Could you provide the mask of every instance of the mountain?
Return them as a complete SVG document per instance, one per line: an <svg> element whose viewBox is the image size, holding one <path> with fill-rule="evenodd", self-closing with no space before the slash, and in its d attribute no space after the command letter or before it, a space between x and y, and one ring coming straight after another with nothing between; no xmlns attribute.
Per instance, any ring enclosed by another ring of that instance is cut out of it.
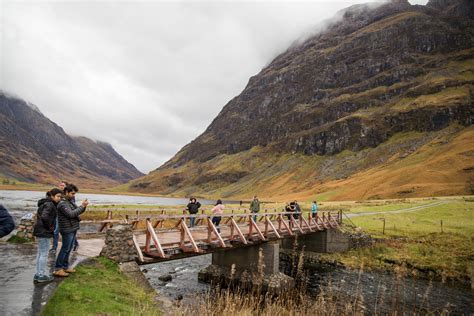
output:
<svg viewBox="0 0 474 316"><path fill-rule="evenodd" d="M410 5L406 0L399 0L377 5L365 4L352 6L340 12L340 19L333 21L326 30L290 47L250 80L242 93L228 102L204 133L180 150L172 159L146 176L131 182L127 187L132 191L180 195L194 194L211 197L247 198L256 193L264 197L282 199L292 197L307 198L317 196L322 199L351 199L384 198L461 194L472 194L474 189L474 131L471 125L473 116L474 48L474 2L469 0L430 0L426 6Z"/></svg>
<svg viewBox="0 0 474 316"><path fill-rule="evenodd" d="M62 180L91 188L108 188L144 175L114 150L111 145L103 142L97 142L84 137L73 137L66 134L62 128L43 115L37 107L18 98L0 92L0 174L23 181L36 183L55 184Z"/></svg>

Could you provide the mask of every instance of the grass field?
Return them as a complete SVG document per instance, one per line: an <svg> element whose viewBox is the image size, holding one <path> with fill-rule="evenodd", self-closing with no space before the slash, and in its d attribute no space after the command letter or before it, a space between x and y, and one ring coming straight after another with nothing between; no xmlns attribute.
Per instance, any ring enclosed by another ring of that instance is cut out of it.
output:
<svg viewBox="0 0 474 316"><path fill-rule="evenodd" d="M355 217L351 219L354 224L370 234L379 241L373 246L366 248L352 250L343 254L331 254L322 256L331 259L335 259L352 268L358 268L362 265L366 268L392 270L397 267L404 266L412 269L415 274L421 272L431 274L444 279L455 279L469 282L474 279L474 200L466 199L444 201L444 203L413 212L396 213L385 213ZM385 220L385 231L383 231L383 224Z"/></svg>
<svg viewBox="0 0 474 316"><path fill-rule="evenodd" d="M116 264L104 258L98 258L77 267L77 272L65 279L58 287L53 296L48 302L41 315L159 315L161 314L153 302L153 296L127 278L127 277L120 273Z"/></svg>

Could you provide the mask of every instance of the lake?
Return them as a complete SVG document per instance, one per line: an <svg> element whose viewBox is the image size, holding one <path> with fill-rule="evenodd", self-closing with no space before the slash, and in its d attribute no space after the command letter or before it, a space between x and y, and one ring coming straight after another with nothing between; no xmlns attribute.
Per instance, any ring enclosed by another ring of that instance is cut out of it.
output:
<svg viewBox="0 0 474 316"><path fill-rule="evenodd" d="M149 196L135 196L119 195L97 194L83 193L79 192L76 196L76 200L81 201L87 198L91 205L124 204L149 205L166 205L170 206L187 204L190 200L183 198L153 197ZM0 204L3 204L9 211L16 220L17 220L26 213L36 211L37 207L37 201L45 196L45 192L35 191L5 190L0 190ZM202 205L211 205L216 202L213 200L198 199ZM224 203L237 203L234 201L224 201Z"/></svg>

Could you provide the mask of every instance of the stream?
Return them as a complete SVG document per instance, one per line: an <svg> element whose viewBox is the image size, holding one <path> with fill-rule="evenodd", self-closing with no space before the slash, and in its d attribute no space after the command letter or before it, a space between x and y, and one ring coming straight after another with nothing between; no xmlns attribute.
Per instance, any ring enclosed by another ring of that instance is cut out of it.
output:
<svg viewBox="0 0 474 316"><path fill-rule="evenodd" d="M414 313L440 312L444 310L456 315L461 314L470 315L474 313L473 299L474 293L469 286L465 286L455 283L445 283L409 277L399 279L393 274L388 274L380 272L362 272L337 268L328 268L307 271L309 280L308 289L313 297L321 292L329 294L341 301L341 306L348 302L354 302L359 292L363 298L363 304L367 313L387 313L396 309L401 312ZM203 295L210 290L210 286L198 281L197 272L211 264L212 254L142 266L142 270L153 287L162 295L171 300L175 300L182 295L182 304L194 304L196 300L196 295ZM173 279L169 282L159 281L159 277L170 273Z"/></svg>
<svg viewBox="0 0 474 316"><path fill-rule="evenodd" d="M445 309L455 315L461 314L470 315L474 314L473 300L474 292L470 287L458 284L408 277L397 280L396 275L375 272L347 270L339 268L327 268L308 271L309 282L308 291L314 296L321 292L331 293L343 304L354 301L356 297L362 297L364 307L368 313L385 313L395 309L407 313L439 312ZM4 285L0 295L0 315L33 315L37 313L55 286L54 282L46 287L34 287L31 280L34 273L34 264L36 253L36 244L18 245L0 243L0 283ZM211 255L204 255L184 259L142 266L141 268L153 287L163 296L171 300L183 296L182 304L193 304L196 300L196 295L204 294L210 290L209 285L199 282L197 278L198 271L211 264ZM0 203L6 206L17 222L22 215L36 210L36 201L44 196L44 192L24 191L0 191ZM78 194L78 201L86 197L94 204L132 204L155 205L174 205L187 203L187 199L178 199L155 197L143 197L116 195ZM169 282L161 282L158 277L170 273L173 279ZM214 201L200 201L204 204L210 204Z"/></svg>

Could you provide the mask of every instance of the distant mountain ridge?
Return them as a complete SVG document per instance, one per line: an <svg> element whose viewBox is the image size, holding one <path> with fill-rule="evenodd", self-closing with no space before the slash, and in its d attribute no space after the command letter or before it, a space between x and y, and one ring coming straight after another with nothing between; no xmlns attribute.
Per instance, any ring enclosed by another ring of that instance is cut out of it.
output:
<svg viewBox="0 0 474 316"><path fill-rule="evenodd" d="M196 194L211 197L247 197L257 192L264 197L300 197L319 196L336 199L351 199L458 194L471 194L474 190L472 155L474 148L472 135L474 66L474 0L430 0L426 6L410 5L406 0L398 0L376 6L363 4L350 7L342 12L342 20L333 23L325 31L291 47L276 58L249 81L242 93L229 101L203 134L181 149L173 158L145 177L133 181L127 186L130 191L180 195Z"/></svg>
<svg viewBox="0 0 474 316"><path fill-rule="evenodd" d="M55 184L62 180L74 182L89 187L105 188L129 181L143 175L143 174L116 152L110 144L89 139L85 137L75 137L67 135L62 128L42 114L38 107L16 97L0 92L0 173L5 176L28 182Z"/></svg>

